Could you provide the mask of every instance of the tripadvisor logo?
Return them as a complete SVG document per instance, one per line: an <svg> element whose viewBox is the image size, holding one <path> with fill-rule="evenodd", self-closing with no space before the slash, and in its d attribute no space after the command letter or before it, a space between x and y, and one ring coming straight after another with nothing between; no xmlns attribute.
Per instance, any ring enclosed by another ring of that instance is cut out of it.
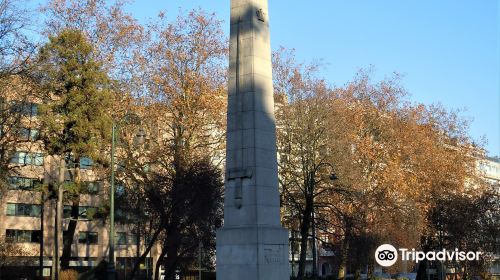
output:
<svg viewBox="0 0 500 280"><path fill-rule="evenodd" d="M394 265L398 259L398 255L401 255L401 260L406 261L413 261L417 263L424 260L432 261L436 260L441 261L478 261L483 252L475 252L471 251L467 252L456 249L451 251L449 250L443 249L439 251L431 251L427 252L421 251L416 251L415 249L409 250L405 248L400 248L398 254L398 250L393 246L389 244L383 244L378 247L375 252L375 260L380 266L387 267Z"/></svg>
<svg viewBox="0 0 500 280"><path fill-rule="evenodd" d="M391 266L395 264L398 258L398 254L396 248L393 246L389 244L383 244L376 249L375 254L375 259L380 266L387 267Z"/></svg>

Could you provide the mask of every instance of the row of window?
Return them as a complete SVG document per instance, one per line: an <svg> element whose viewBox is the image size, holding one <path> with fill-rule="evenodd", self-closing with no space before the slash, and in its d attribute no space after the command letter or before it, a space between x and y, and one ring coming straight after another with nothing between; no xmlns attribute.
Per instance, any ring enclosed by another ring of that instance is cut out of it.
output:
<svg viewBox="0 0 500 280"><path fill-rule="evenodd" d="M37 153L22 151L16 151L12 157L10 162L16 164L22 165L26 165L43 166L44 160L44 153ZM81 157L79 161L79 168L88 170L92 168L94 164L93 160L87 157ZM67 158L66 161L67 162L66 167L69 168L75 168L76 164L71 158ZM32 132L27 132L30 133ZM32 136L27 136L30 137Z"/></svg>
<svg viewBox="0 0 500 280"><path fill-rule="evenodd" d="M137 244L137 235L133 234L130 234L126 232L117 232L115 238L115 243L118 245L133 245Z"/></svg>
<svg viewBox="0 0 500 280"><path fill-rule="evenodd" d="M39 179L33 178L29 178L16 176L12 176L8 178L9 190L33 190L43 182ZM82 185L82 189L87 191L90 194L98 194L100 187L100 183L95 181L86 181L81 183Z"/></svg>
<svg viewBox="0 0 500 280"><path fill-rule="evenodd" d="M41 230L26 230L6 229L6 241L14 243L39 243L41 239ZM78 238L77 240L78 244L97 245L99 240L97 232L83 231L78 232ZM137 240L137 236L132 234L128 234L125 232L117 232L115 238L116 245L132 245L136 244ZM66 240L69 238L68 231L63 231L63 239Z"/></svg>
<svg viewBox="0 0 500 280"><path fill-rule="evenodd" d="M40 133L38 129L22 127L17 130L17 134L20 138L24 140L35 141L39 139Z"/></svg>
<svg viewBox="0 0 500 280"><path fill-rule="evenodd" d="M38 114L38 104L24 101L18 101L14 100L9 102L11 102L11 108L12 112L16 114L20 114L24 116L37 116Z"/></svg>
<svg viewBox="0 0 500 280"><path fill-rule="evenodd" d="M34 189L41 184L42 184L42 181L38 179L32 178L20 177L16 176L12 176L8 178L9 189L12 190L32 190Z"/></svg>
<svg viewBox="0 0 500 280"><path fill-rule="evenodd" d="M37 204L12 203L7 203L7 210L6 212L7 216L33 217L41 217L41 205ZM84 219L93 219L94 215L98 212L98 208L89 206L79 206L79 218ZM63 209L63 218L71 218L71 205L65 205Z"/></svg>
<svg viewBox="0 0 500 280"><path fill-rule="evenodd" d="M40 139L40 132L38 129L32 128L23 127L19 127L14 130L14 134L21 140L23 140L36 141ZM5 133L5 128L4 126L0 126L0 135L4 135L6 132Z"/></svg>
<svg viewBox="0 0 500 280"><path fill-rule="evenodd" d="M41 205L33 204L23 204L7 203L7 210L6 212L7 216L13 216L32 217L40 217L41 215Z"/></svg>
<svg viewBox="0 0 500 280"><path fill-rule="evenodd" d="M44 160L44 155L41 153L36 153L21 151L16 151L12 158L10 162L16 164L22 165L26 165L43 166Z"/></svg>
<svg viewBox="0 0 500 280"><path fill-rule="evenodd" d="M6 240L7 242L20 243L39 243L41 238L41 231L39 230L21 230L7 229L6 232Z"/></svg>
<svg viewBox="0 0 500 280"><path fill-rule="evenodd" d="M6 241L14 243L39 243L41 238L41 230L24 230L6 229ZM98 244L98 232L89 232L81 231L78 235L78 243L81 244L94 245ZM68 239L68 232L64 230L63 235L63 239Z"/></svg>
<svg viewBox="0 0 500 280"><path fill-rule="evenodd" d="M94 245L98 244L98 233L96 232L79 232L78 237L78 243L81 244ZM63 235L64 237L64 234Z"/></svg>
<svg viewBox="0 0 500 280"><path fill-rule="evenodd" d="M77 216L81 219L87 219L92 220L97 212L98 212L98 208L89 206L79 206L79 216ZM65 205L63 209L63 218L71 218L71 210L72 206L68 205Z"/></svg>
<svg viewBox="0 0 500 280"><path fill-rule="evenodd" d="M85 169L87 170L92 168L94 164L93 160L87 157L80 157L78 166L79 164L80 169ZM75 168L77 165L75 161L72 157L73 156L67 156L66 159L66 168Z"/></svg>

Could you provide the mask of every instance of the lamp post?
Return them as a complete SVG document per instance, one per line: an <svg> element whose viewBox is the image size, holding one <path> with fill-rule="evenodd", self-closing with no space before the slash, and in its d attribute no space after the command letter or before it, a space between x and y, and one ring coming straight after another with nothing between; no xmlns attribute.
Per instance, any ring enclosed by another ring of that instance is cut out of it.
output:
<svg viewBox="0 0 500 280"><path fill-rule="evenodd" d="M114 196L115 190L114 181L115 177L114 170L114 165L115 143L115 135L116 125L113 121L112 128L112 135L111 158L111 165L110 200L110 230L108 240L109 238L109 257L107 270L108 276L108 280L115 280L116 272L114 258L115 233L114 224Z"/></svg>
<svg viewBox="0 0 500 280"><path fill-rule="evenodd" d="M110 190L110 221L109 244L109 257L107 269L108 280L116 280L115 253L115 210L114 204L115 194L115 148L117 124L113 121L112 128L112 135L111 158L111 167ZM134 114L129 113L124 116L121 122L127 122L130 118L134 117L134 122L140 123L140 120L138 116ZM144 142L145 136L144 130L140 129L136 136L137 142L135 143L141 144Z"/></svg>

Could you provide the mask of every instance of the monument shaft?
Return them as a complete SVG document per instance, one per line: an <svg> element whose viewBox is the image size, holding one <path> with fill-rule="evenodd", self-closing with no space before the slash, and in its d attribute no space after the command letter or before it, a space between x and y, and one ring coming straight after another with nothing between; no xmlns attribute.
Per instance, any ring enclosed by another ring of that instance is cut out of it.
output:
<svg viewBox="0 0 500 280"><path fill-rule="evenodd" d="M217 280L236 280L257 279L282 280L289 279L288 248L288 231L281 227L277 167L276 138L275 126L271 55L267 0L231 0L229 87L227 125L226 176L224 210L224 226L217 233Z"/></svg>

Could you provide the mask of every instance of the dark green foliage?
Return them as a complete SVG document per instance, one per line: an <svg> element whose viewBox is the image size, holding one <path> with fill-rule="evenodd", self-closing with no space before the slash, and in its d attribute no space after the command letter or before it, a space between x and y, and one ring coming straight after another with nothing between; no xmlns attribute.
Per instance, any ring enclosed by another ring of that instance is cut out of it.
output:
<svg viewBox="0 0 500 280"><path fill-rule="evenodd" d="M498 192L494 189L498 186L492 185L483 192L478 195L471 195L464 193L452 194L438 198L435 201L427 216L428 228L428 232L425 243L427 244L430 250L440 250L444 248L457 248L463 251L474 251L498 253L498 236L500 236L500 202ZM473 275L480 275L486 271L489 264L482 259L481 261L447 262L445 265L462 269L462 278L469 278Z"/></svg>
<svg viewBox="0 0 500 280"><path fill-rule="evenodd" d="M87 156L97 160L102 160L100 153L102 147L109 142L111 127L110 113L112 104L112 93L110 89L111 82L106 73L101 68L101 64L94 60L93 47L79 31L73 30L64 30L57 36L51 36L49 42L40 50L38 71L43 95L43 104L40 108L40 116L43 127L43 139L49 153L55 155L71 154L74 159L78 159L83 156Z"/></svg>
<svg viewBox="0 0 500 280"><path fill-rule="evenodd" d="M95 267L84 273L80 274L79 279L84 280L106 280L107 278L106 268L107 266L107 261L103 260L99 262L98 266Z"/></svg>
<svg viewBox="0 0 500 280"><path fill-rule="evenodd" d="M212 262L215 252L215 232L222 224L223 183L221 171L207 159L199 160L195 159L178 166L178 170L157 170L152 173L150 179L144 184L144 188L131 188L129 194L129 203L133 208L146 210L153 219L152 224L152 231L157 234L151 234L150 246L157 241L162 245L158 263L164 266L166 279L170 279L178 268L182 271L188 271L193 265L197 265L199 242L202 242L203 254L203 267L212 268ZM143 261L150 249L147 249L136 263L132 275L137 272L139 263ZM156 271L160 268L157 264Z"/></svg>
<svg viewBox="0 0 500 280"><path fill-rule="evenodd" d="M160 216L166 218L165 231L166 237L162 242L162 251L160 255L160 260L164 260L166 278L171 277L178 266L184 271L191 265L192 261L196 260L198 244L201 240L207 258L213 257L215 246L215 230L221 226L222 216L222 191L223 185L222 176L219 169L211 164L209 159L184 164L173 174L156 174L155 178L151 185L151 189L147 191L153 211L158 211Z"/></svg>

